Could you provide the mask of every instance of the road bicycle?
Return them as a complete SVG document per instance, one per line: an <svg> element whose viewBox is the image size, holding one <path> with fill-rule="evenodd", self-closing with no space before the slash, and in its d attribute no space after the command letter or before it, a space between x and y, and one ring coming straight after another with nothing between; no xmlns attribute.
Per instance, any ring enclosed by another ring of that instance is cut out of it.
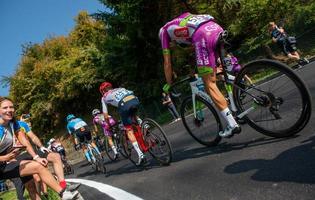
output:
<svg viewBox="0 0 315 200"><path fill-rule="evenodd" d="M103 156L95 150L95 148L89 143L91 142L85 142L83 143L87 149L89 154L91 158L92 169L93 168L96 170L94 171L99 171L105 174L106 172L106 168L104 163Z"/></svg>
<svg viewBox="0 0 315 200"><path fill-rule="evenodd" d="M58 153L60 156L63 166L64 173L65 175L69 175L74 173L74 169L72 165L67 161L66 156L65 149L62 145L58 145L58 146L51 148L51 151L55 153Z"/></svg>
<svg viewBox="0 0 315 200"><path fill-rule="evenodd" d="M301 131L309 121L311 115L312 105L311 96L303 80L290 68L285 64L272 60L267 59L255 60L245 65L236 76L234 80L231 80L225 62L224 64L225 53L224 44L226 44L226 35L225 31L221 36L218 48L221 62L223 67L223 77L225 84L225 88L230 108L237 119L242 119L253 128L262 134L276 138L289 137ZM172 89L177 85L188 81L190 83L191 95L185 98L182 103L180 108L180 112L183 124L190 135L199 143L206 146L215 146L220 142L221 138L218 133L223 130L223 124L212 100L204 90L204 86L202 80L192 75L173 84ZM252 83L248 82L245 77L251 77Z"/></svg>
<svg viewBox="0 0 315 200"><path fill-rule="evenodd" d="M72 165L68 162L64 155L59 155L61 156L61 160L63 164L64 173L65 175L69 175L74 173L74 169Z"/></svg>
<svg viewBox="0 0 315 200"><path fill-rule="evenodd" d="M167 165L171 164L173 152L169 141L164 131L159 124L152 119L147 118L142 121L141 125L138 124L137 120L133 119L132 129L133 127L135 137L138 143L141 150L144 154L148 153L156 160L162 165ZM122 149L124 153L129 159L135 166L138 160L138 155L132 145L127 136L126 129L121 138Z"/></svg>

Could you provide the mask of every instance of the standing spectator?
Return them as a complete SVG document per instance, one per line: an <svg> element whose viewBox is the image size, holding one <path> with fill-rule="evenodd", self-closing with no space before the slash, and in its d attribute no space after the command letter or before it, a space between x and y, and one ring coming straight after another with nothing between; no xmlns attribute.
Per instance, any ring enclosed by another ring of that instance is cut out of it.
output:
<svg viewBox="0 0 315 200"><path fill-rule="evenodd" d="M180 118L175 106L170 97L168 93L167 95L164 91L162 94L162 104L166 106L167 106L168 109L175 121L181 120L180 119Z"/></svg>

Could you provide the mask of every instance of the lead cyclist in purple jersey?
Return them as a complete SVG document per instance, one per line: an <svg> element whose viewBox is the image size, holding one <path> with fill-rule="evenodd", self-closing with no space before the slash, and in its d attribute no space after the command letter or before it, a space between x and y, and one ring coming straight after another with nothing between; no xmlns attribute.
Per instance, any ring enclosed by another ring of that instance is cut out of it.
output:
<svg viewBox="0 0 315 200"><path fill-rule="evenodd" d="M224 131L219 132L219 135L223 137L231 137L234 133L238 133L242 130L235 120L222 93L221 93L216 84L216 61L219 56L216 50L216 46L220 35L223 31L222 27L216 23L211 15L196 15L186 12L166 23L160 30L159 35L161 42L163 52L164 64L164 71L167 83L164 85L163 89L165 92L169 92L170 85L172 84L172 76L171 53L169 48L172 41L181 44L189 44L193 45L195 49L196 61L199 76L201 76L205 85L206 92L209 94L223 117L227 122L228 125Z"/></svg>

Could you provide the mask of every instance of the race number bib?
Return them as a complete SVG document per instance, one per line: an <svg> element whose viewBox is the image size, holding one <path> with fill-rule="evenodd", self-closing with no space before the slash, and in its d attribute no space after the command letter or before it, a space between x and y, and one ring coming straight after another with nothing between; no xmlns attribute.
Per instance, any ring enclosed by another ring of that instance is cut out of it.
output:
<svg viewBox="0 0 315 200"><path fill-rule="evenodd" d="M197 28L199 25L203 23L212 19L214 18L210 15L192 15L192 16L188 18L186 25L188 26L192 26Z"/></svg>
<svg viewBox="0 0 315 200"><path fill-rule="evenodd" d="M114 96L115 100L118 102L124 97L130 93L128 91L124 89L119 89L121 90L115 91Z"/></svg>

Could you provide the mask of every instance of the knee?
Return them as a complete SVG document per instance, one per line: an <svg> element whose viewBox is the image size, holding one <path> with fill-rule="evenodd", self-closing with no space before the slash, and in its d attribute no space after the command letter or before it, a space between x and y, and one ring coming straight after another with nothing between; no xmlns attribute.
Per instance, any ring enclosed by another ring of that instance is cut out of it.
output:
<svg viewBox="0 0 315 200"><path fill-rule="evenodd" d="M49 153L47 158L50 162L54 163L57 162L61 162L61 158L59 154L57 153Z"/></svg>
<svg viewBox="0 0 315 200"><path fill-rule="evenodd" d="M34 181L36 182L40 182L41 180L38 174L34 174L33 177Z"/></svg>
<svg viewBox="0 0 315 200"><path fill-rule="evenodd" d="M43 170L46 170L46 168L42 165L39 163L35 161L33 161L32 164L32 168L34 172L34 174L37 174Z"/></svg>

